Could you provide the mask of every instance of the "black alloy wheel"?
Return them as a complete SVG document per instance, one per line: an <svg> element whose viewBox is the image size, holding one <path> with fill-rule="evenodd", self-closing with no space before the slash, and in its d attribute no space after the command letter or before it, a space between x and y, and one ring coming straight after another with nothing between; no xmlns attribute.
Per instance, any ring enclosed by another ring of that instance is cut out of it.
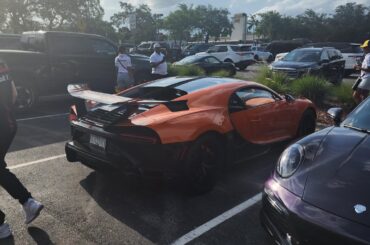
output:
<svg viewBox="0 0 370 245"><path fill-rule="evenodd" d="M19 110L26 110L32 108L37 102L38 97L36 91L33 86L27 85L16 85L17 94L16 107Z"/></svg>
<svg viewBox="0 0 370 245"><path fill-rule="evenodd" d="M186 189L190 192L194 194L201 194L210 191L214 186L216 179L217 175L222 164L223 158L223 151L221 143L218 138L211 135L207 135L199 138L190 148L187 155L186 162L185 177L185 181Z"/></svg>

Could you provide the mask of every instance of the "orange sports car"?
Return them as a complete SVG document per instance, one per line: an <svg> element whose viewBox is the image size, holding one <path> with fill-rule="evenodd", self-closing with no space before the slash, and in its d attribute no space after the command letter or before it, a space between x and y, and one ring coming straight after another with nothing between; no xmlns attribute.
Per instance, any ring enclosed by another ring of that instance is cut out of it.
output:
<svg viewBox="0 0 370 245"><path fill-rule="evenodd" d="M70 116L72 132L72 140L66 144L67 159L72 162L79 161L83 164L95 169L113 169L127 173L150 175L181 176L190 189L199 192L207 191L214 185L215 177L221 168L262 154L268 150L270 144L303 136L314 132L316 124L316 110L312 102L306 99L296 99L289 95L282 96L261 84L229 78L209 77L171 77L154 81L131 88L117 95L106 94L92 91L77 85L70 85L68 89L71 95L78 98L97 102L92 108L86 110L85 103L72 107Z"/></svg>

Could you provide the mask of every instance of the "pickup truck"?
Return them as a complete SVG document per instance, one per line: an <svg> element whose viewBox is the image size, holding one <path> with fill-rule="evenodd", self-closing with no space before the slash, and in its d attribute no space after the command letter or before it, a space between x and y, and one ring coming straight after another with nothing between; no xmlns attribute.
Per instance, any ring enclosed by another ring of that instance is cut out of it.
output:
<svg viewBox="0 0 370 245"><path fill-rule="evenodd" d="M94 90L104 92L113 92L115 87L116 73L114 59L117 54L117 46L111 41L101 36L81 33L57 32L40 32L26 32L21 35L20 40L21 47L20 50L0 50L0 57L6 61L10 69L10 74L16 85L18 92L18 100L17 105L18 109L26 110L34 106L37 102L39 96L47 95L62 94L67 93L67 85L71 83L86 83ZM140 55L131 55L133 64L135 67L135 81L140 82L144 80L148 80L150 76L150 65L148 57Z"/></svg>

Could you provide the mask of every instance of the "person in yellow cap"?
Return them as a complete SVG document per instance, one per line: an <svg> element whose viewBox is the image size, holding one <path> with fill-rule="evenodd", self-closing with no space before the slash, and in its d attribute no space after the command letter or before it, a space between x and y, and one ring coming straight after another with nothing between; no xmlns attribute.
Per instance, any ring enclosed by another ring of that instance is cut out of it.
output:
<svg viewBox="0 0 370 245"><path fill-rule="evenodd" d="M355 89L353 96L356 103L359 103L368 97L370 89L370 49L369 44L370 46L370 40L366 40L360 47L362 48L365 54L364 61L363 59L362 65L357 65L356 64L355 69L360 71L361 73L359 78L360 80L356 88Z"/></svg>

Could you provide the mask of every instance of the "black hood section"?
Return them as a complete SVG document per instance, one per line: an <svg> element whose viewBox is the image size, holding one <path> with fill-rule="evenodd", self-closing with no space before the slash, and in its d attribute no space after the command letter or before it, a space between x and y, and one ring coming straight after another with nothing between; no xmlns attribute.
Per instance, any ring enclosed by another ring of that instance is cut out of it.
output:
<svg viewBox="0 0 370 245"><path fill-rule="evenodd" d="M322 209L342 217L370 227L370 139L369 134L341 127L336 127L327 135L318 151L306 183L303 199L307 202ZM367 211L358 214L355 209L356 204L360 208L366 207Z"/></svg>
<svg viewBox="0 0 370 245"><path fill-rule="evenodd" d="M275 69L282 69L286 68L299 69L309 68L314 67L319 65L315 62L299 62L281 61L277 61L272 64L272 68Z"/></svg>

